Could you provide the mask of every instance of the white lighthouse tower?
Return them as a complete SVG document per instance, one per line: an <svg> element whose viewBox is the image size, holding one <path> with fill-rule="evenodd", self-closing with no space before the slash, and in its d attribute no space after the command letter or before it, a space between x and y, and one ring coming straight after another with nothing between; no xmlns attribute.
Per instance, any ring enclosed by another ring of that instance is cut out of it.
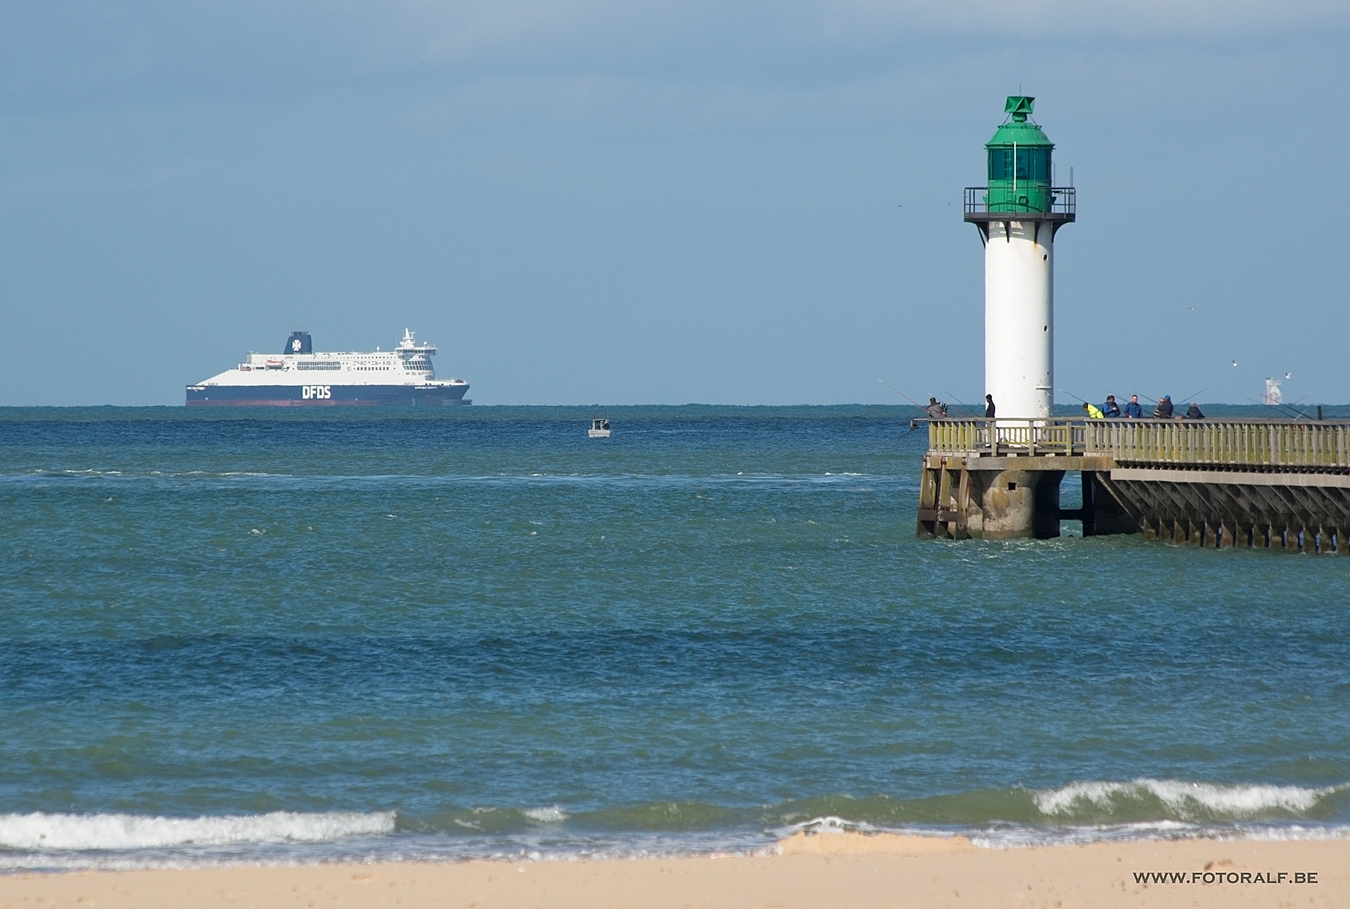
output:
<svg viewBox="0 0 1350 909"><path fill-rule="evenodd" d="M1033 97L1009 96L1004 109L1008 117L987 145L988 186L965 189L964 219L978 226L985 249L985 390L994 398L998 418L1031 419L1051 417L1054 398L1053 347L1053 296L1054 236L1059 227L1075 220L1076 202L1073 188L1052 187L1052 144L1039 126L1028 120L1034 105Z"/></svg>

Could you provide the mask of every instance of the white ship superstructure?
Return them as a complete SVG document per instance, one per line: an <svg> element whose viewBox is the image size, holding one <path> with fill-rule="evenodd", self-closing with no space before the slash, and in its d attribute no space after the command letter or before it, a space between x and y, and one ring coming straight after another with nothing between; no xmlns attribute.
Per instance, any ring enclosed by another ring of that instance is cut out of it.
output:
<svg viewBox="0 0 1350 909"><path fill-rule="evenodd" d="M431 358L436 352L434 345L416 343L414 333L406 329L398 346L390 351L360 352L313 352L309 333L301 331L292 332L281 354L251 354L238 366L186 388L187 405L268 405L461 404L470 385L458 378L436 380Z"/></svg>
<svg viewBox="0 0 1350 909"><path fill-rule="evenodd" d="M1262 397L1262 404L1273 406L1282 404L1282 398L1281 383L1279 379L1265 378L1265 390Z"/></svg>

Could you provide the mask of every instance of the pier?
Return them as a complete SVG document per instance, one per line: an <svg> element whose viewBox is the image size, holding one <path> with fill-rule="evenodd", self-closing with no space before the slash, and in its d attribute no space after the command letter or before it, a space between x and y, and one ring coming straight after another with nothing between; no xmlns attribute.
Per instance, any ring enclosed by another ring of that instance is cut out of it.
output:
<svg viewBox="0 0 1350 909"><path fill-rule="evenodd" d="M1081 520L1083 536L1140 532L1148 539L1196 546L1266 548L1350 554L1350 421L1202 420L946 419L929 422L929 446L923 462L918 519L919 536L986 539L1059 537L1061 520ZM1081 474L1082 507L1060 509L1060 486L1065 473Z"/></svg>

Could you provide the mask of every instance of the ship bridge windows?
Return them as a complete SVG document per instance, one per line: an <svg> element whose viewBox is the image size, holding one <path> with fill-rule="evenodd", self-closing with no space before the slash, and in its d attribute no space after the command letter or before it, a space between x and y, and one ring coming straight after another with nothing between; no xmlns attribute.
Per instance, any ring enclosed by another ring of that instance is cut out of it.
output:
<svg viewBox="0 0 1350 909"><path fill-rule="evenodd" d="M1051 172L1051 149L1047 147L1016 148L1016 160L1015 179L1049 183ZM1014 178L1014 170L1013 166L1014 148L990 148L988 152L988 177L991 182L998 181L1011 182Z"/></svg>

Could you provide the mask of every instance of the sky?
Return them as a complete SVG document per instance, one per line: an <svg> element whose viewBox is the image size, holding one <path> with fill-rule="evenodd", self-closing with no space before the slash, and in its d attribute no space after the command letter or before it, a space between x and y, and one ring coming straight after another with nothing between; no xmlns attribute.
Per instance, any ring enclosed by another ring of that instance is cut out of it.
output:
<svg viewBox="0 0 1350 909"><path fill-rule="evenodd" d="M984 152L1010 93L1036 96L1035 119L1056 144L1057 182L1076 184L1079 219L1056 236L1056 401L1114 393L1245 404L1283 374L1286 401L1350 403L1346 202L1350 195L1350 5L1341 0L999 3L597 0L463 2L334 0L6 0L0 14L0 405L182 404L185 386L233 366L249 351L277 352L291 329L310 330L317 350L389 349L407 327L438 347L437 376L467 378L475 404L903 403L879 378L913 398L980 401L983 381L983 253L976 228L961 221L962 187L984 183Z"/></svg>

